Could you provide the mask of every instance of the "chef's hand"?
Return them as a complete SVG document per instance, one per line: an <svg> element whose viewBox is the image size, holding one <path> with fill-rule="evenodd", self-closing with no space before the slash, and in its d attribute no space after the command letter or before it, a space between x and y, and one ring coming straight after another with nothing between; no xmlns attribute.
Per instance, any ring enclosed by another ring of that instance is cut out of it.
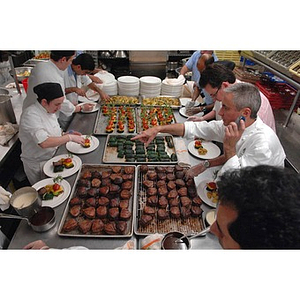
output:
<svg viewBox="0 0 300 300"><path fill-rule="evenodd" d="M195 116L189 116L187 119L187 121L191 121L196 122L204 121L203 117Z"/></svg>
<svg viewBox="0 0 300 300"><path fill-rule="evenodd" d="M227 160L236 155L236 145L237 143L240 139L245 129L245 123L242 119L241 121L240 119L239 126L234 122L230 122L230 123L225 129L225 134L223 142L223 148L225 156Z"/></svg>
<svg viewBox="0 0 300 300"><path fill-rule="evenodd" d="M73 134L69 134L69 140L78 144L84 145L85 138L82 136L77 135Z"/></svg>
<svg viewBox="0 0 300 300"><path fill-rule="evenodd" d="M204 162L203 162L199 163L199 164L192 167L188 170L187 171L185 175L185 179L187 180L188 179L193 178L197 176L206 170L206 167L204 166Z"/></svg>
<svg viewBox="0 0 300 300"><path fill-rule="evenodd" d="M93 103L86 103L82 105L82 110L87 111L92 111L95 106L95 104Z"/></svg>
<svg viewBox="0 0 300 300"><path fill-rule="evenodd" d="M156 136L159 131L158 128L158 126L153 126L155 127L150 128L145 131L143 131L134 137L130 139L133 140L139 140L144 143L145 143L146 148L150 143Z"/></svg>
<svg viewBox="0 0 300 300"><path fill-rule="evenodd" d="M185 109L192 107L196 106L195 105L195 101L191 100L187 102L185 106L187 108Z"/></svg>
<svg viewBox="0 0 300 300"><path fill-rule="evenodd" d="M26 245L23 249L36 249L34 250L43 249L49 249L49 248L46 244L46 243L41 240L37 240L35 241L30 243Z"/></svg>
<svg viewBox="0 0 300 300"><path fill-rule="evenodd" d="M110 98L110 96L109 95L105 93L101 90L100 95L101 99L99 100L109 100Z"/></svg>
<svg viewBox="0 0 300 300"><path fill-rule="evenodd" d="M190 108L186 108L186 114L190 116L198 113L202 111L203 109L203 107L188 107Z"/></svg>

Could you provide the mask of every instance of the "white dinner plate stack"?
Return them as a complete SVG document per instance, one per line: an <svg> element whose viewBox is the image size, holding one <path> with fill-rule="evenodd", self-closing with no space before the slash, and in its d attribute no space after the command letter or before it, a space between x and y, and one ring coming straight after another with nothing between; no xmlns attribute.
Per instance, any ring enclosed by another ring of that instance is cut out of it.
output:
<svg viewBox="0 0 300 300"><path fill-rule="evenodd" d="M140 95L147 97L156 97L160 95L161 87L161 79L157 77L153 76L145 76L140 78Z"/></svg>
<svg viewBox="0 0 300 300"><path fill-rule="evenodd" d="M117 79L118 86L118 90L119 90L118 94L124 96L137 96L139 95L140 85L139 78L134 76L122 76Z"/></svg>
<svg viewBox="0 0 300 300"><path fill-rule="evenodd" d="M174 79L167 78L162 81L161 92L162 95L167 95L176 97L180 97L182 93L182 89L183 87L184 81L180 80L174 78Z"/></svg>

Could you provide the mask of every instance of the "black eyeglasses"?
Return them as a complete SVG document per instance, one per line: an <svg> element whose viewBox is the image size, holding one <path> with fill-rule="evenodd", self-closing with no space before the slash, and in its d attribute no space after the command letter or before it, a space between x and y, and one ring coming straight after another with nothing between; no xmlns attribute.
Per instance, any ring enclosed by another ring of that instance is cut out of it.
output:
<svg viewBox="0 0 300 300"><path fill-rule="evenodd" d="M210 95L212 98L215 98L221 87L220 85L215 93Z"/></svg>

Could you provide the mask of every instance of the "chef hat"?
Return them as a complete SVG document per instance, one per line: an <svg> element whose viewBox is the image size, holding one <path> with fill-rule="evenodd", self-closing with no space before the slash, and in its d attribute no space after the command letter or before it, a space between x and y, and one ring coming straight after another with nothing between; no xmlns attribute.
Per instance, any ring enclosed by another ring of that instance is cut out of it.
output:
<svg viewBox="0 0 300 300"><path fill-rule="evenodd" d="M64 95L63 91L60 84L58 83L54 83L46 82L48 83L43 83L38 85L34 87L33 91L37 94L38 98L39 103L42 99L46 99L48 103L49 102L57 98L63 97Z"/></svg>

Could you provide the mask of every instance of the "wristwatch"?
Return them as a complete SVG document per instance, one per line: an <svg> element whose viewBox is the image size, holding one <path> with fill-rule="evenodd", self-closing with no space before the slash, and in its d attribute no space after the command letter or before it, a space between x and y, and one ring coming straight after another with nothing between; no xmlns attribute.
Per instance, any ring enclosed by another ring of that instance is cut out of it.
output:
<svg viewBox="0 0 300 300"><path fill-rule="evenodd" d="M206 159L203 163L203 165L205 168L209 168L210 166L210 162L207 160Z"/></svg>

